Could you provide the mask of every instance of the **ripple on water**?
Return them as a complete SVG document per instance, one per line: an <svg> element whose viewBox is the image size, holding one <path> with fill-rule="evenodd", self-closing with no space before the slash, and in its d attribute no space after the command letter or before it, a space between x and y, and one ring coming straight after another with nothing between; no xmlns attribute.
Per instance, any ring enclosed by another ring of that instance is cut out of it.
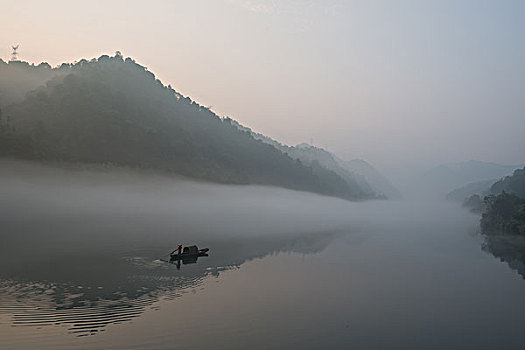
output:
<svg viewBox="0 0 525 350"><path fill-rule="evenodd" d="M30 282L4 281L0 282L0 323L7 323L14 327L32 327L38 329L42 327L65 327L68 333L78 337L93 335L103 332L108 325L129 322L143 314L146 308L151 307L155 308L154 304L160 299L174 299L183 295L188 288L194 288L201 285L202 281L206 276L177 279L160 276L142 276L142 280L147 282L148 287L141 286L135 289L132 298L123 291L116 291L110 295L101 293L104 289L90 286L91 296L81 291L85 289L77 286Z"/></svg>

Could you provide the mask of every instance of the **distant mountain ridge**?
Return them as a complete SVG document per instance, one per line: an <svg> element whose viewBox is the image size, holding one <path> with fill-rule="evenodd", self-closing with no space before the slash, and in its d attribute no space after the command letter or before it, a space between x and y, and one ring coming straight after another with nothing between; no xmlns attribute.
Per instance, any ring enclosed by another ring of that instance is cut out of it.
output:
<svg viewBox="0 0 525 350"><path fill-rule="evenodd" d="M447 194L447 199L459 202L462 202L463 206L469 208L471 211L481 213L493 211L496 207L509 208L513 206L519 207L519 201L525 200L525 166L524 168L515 170L512 175L503 178L499 180L491 180L474 183L461 187ZM525 205L523 208L523 218L517 221L525 220ZM497 222L500 220L492 218ZM515 198L522 198L520 200Z"/></svg>
<svg viewBox="0 0 525 350"><path fill-rule="evenodd" d="M348 170L335 171L318 160L306 161L291 155L275 145L255 138L251 133L241 130L228 118L221 118L211 111L163 84L153 74L130 58L103 56L97 59L80 61L74 64L64 64L56 68L43 64L36 66L21 62L0 62L0 155L17 158L73 162L104 163L154 169L217 182L237 184L263 184L311 192L354 200L378 197L373 191L353 175L345 176ZM11 86L18 86L15 92Z"/></svg>
<svg viewBox="0 0 525 350"><path fill-rule="evenodd" d="M482 198L490 192L490 188L498 179L491 179L489 180L485 180L472 183L466 185L453 190L449 192L446 196L448 200L460 202L473 195L477 195Z"/></svg>
<svg viewBox="0 0 525 350"><path fill-rule="evenodd" d="M390 199L394 199L397 200L403 197L400 191L382 174L374 167L369 163L361 159L355 159L348 161L340 161L346 168L365 177L367 181L376 192L385 196Z"/></svg>
<svg viewBox="0 0 525 350"><path fill-rule="evenodd" d="M491 180L501 178L512 173L516 169L524 165L504 165L480 161L471 160L465 162L453 163L440 165L433 168L426 172L423 176L423 180L429 187L433 187L437 191L444 194L453 190L471 183Z"/></svg>
<svg viewBox="0 0 525 350"><path fill-rule="evenodd" d="M349 161L342 160L335 155L321 148L306 143L302 143L295 146L287 146L262 134L253 131L235 121L231 120L231 123L241 130L248 132L256 139L268 144L272 145L291 157L299 160L305 164L318 164L331 170L336 173L348 182L359 187L365 193L370 196L377 196L378 198L399 199L402 197L400 192L381 174L371 165L364 160L356 159Z"/></svg>
<svg viewBox="0 0 525 350"><path fill-rule="evenodd" d="M525 198L525 166L524 168L515 170L512 175L507 176L504 178L494 183L490 188L490 194L497 195L503 192L512 193L521 198Z"/></svg>
<svg viewBox="0 0 525 350"><path fill-rule="evenodd" d="M463 201L467 198L473 195L477 195L482 198L487 195L493 194L496 195L505 191L510 193L514 193L519 196L525 197L525 182L523 179L524 170L519 168L499 179L492 179L474 182L455 189L449 192L446 196L447 199L455 201Z"/></svg>

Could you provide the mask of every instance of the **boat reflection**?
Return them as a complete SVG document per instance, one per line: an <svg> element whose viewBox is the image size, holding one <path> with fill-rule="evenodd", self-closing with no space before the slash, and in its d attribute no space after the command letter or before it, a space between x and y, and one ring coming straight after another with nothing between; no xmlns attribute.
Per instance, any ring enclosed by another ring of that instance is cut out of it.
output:
<svg viewBox="0 0 525 350"><path fill-rule="evenodd" d="M71 260L71 255L52 253L45 257L51 264L0 264L0 314L8 315L13 326L21 326L65 326L69 333L78 336L98 334L111 324L126 322L138 317L160 299L172 299L196 289L206 278L219 276L222 271L238 267L250 260L284 252L311 254L323 251L331 241L342 234L333 232L318 232L314 233L298 233L279 236L258 237L217 240L207 240L214 254L200 254L193 256L169 258L169 260L158 259L159 252L165 251L165 246L155 246L135 251L110 250L100 253L83 252ZM119 245L117 249L131 249Z"/></svg>
<svg viewBox="0 0 525 350"><path fill-rule="evenodd" d="M197 255L187 256L182 257L172 256L169 261L165 261L176 266L177 270L180 270L181 266L181 264L185 265L189 264L193 264L197 263L199 257L207 257L210 255L206 253L205 253Z"/></svg>

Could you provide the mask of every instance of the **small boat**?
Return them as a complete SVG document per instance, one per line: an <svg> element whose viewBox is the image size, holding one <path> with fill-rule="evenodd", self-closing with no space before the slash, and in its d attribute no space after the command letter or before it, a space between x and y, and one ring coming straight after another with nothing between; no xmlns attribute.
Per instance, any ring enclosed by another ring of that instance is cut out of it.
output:
<svg viewBox="0 0 525 350"><path fill-rule="evenodd" d="M192 246L187 246L182 249L182 250L180 254L177 249L170 253L170 256L171 260L179 260L190 259L202 256L208 256L207 252L210 250L208 248L200 249L195 245Z"/></svg>

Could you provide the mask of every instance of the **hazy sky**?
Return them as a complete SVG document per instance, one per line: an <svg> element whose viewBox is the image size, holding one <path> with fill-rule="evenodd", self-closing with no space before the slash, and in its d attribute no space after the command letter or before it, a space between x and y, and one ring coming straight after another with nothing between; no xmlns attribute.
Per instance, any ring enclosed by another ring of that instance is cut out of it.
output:
<svg viewBox="0 0 525 350"><path fill-rule="evenodd" d="M9 59L11 44L20 43L20 59L35 63L46 61L52 65L121 51L149 68L165 83L223 116L227 115L256 130L289 144L307 141L334 151L344 158L360 157L385 166L397 163L457 161L471 159L508 163L525 163L525 1L280 1L260 0L114 1L20 1L2 0L0 15L0 58Z"/></svg>

